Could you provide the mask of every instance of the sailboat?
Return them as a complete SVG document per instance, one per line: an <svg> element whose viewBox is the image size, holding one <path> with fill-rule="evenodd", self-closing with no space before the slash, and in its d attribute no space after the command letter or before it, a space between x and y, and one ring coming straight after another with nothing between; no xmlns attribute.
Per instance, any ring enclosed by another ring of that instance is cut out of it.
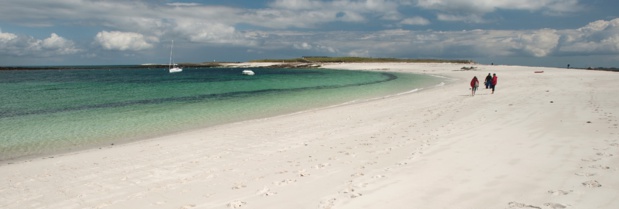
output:
<svg viewBox="0 0 619 209"><path fill-rule="evenodd" d="M173 39L172 41L170 55L169 69L169 73L175 73L182 72L182 68L178 67L177 65L173 63L173 58L172 60L173 54Z"/></svg>

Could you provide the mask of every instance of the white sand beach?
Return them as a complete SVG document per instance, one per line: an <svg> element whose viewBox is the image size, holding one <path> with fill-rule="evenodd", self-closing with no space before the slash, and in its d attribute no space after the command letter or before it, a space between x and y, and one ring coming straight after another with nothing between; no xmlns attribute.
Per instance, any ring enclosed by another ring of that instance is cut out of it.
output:
<svg viewBox="0 0 619 209"><path fill-rule="evenodd" d="M0 208L193 208L346 209L421 208L425 209L454 208L541 208L545 209L580 208L619 208L619 87L619 73L568 69L493 65L474 65L478 69L463 71L460 64L385 63L326 64L325 68L410 72L448 77L451 81L420 91L275 117L205 128L131 143L0 165ZM475 75L482 81L488 73L496 73L499 79L495 94L482 87L475 96L470 96L469 81Z"/></svg>

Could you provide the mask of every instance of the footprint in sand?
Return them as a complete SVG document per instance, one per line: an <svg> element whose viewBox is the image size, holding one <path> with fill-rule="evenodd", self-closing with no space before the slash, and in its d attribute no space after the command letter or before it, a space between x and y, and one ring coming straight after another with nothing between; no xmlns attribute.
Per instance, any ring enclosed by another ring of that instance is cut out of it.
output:
<svg viewBox="0 0 619 209"><path fill-rule="evenodd" d="M589 168L600 169L607 170L611 168L608 166L596 165L592 165L590 166L589 167Z"/></svg>
<svg viewBox="0 0 619 209"><path fill-rule="evenodd" d="M362 194L357 192L356 193L354 188L348 188L346 189L345 189L341 191L340 190L340 194L350 195L348 196L351 198L356 198L362 196Z"/></svg>
<svg viewBox="0 0 619 209"><path fill-rule="evenodd" d="M323 163L321 164L315 165L314 168L317 169L322 169L327 167L331 165L328 163Z"/></svg>
<svg viewBox="0 0 619 209"><path fill-rule="evenodd" d="M541 207L530 205L529 205L522 203L513 202L509 202L508 205L511 208L532 208L541 209Z"/></svg>
<svg viewBox="0 0 619 209"><path fill-rule="evenodd" d="M272 183L279 186L283 186L297 182L295 181L297 180L289 179L284 179L284 180Z"/></svg>
<svg viewBox="0 0 619 209"><path fill-rule="evenodd" d="M604 157L612 157L613 155L613 154L601 152L597 153L596 154L596 155Z"/></svg>
<svg viewBox="0 0 619 209"><path fill-rule="evenodd" d="M351 177L360 177L365 175L365 174L361 172L359 172L351 174Z"/></svg>
<svg viewBox="0 0 619 209"><path fill-rule="evenodd" d="M547 192L550 194L556 196L562 195L566 195L574 191L572 190L567 191L561 190L551 190Z"/></svg>
<svg viewBox="0 0 619 209"><path fill-rule="evenodd" d="M595 162L601 160L601 158L582 158L581 160L585 162Z"/></svg>
<svg viewBox="0 0 619 209"><path fill-rule="evenodd" d="M306 177L310 175L305 169L300 170L298 171L298 175L301 177Z"/></svg>
<svg viewBox="0 0 619 209"><path fill-rule="evenodd" d="M240 189L242 189L248 186L244 185L246 184L241 183L237 183L231 188L235 190Z"/></svg>
<svg viewBox="0 0 619 209"><path fill-rule="evenodd" d="M336 198L329 198L331 199L324 200L320 202L320 204L319 208L322 209L331 209L333 208L335 204Z"/></svg>
<svg viewBox="0 0 619 209"><path fill-rule="evenodd" d="M196 207L196 205L194 204L186 204L188 205L184 205L179 208L181 209L187 209Z"/></svg>
<svg viewBox="0 0 619 209"><path fill-rule="evenodd" d="M277 194L276 192L272 192L269 188L265 186L264 188L258 191L257 192L258 195L265 196L272 196Z"/></svg>
<svg viewBox="0 0 619 209"><path fill-rule="evenodd" d="M582 185L589 188L595 188L603 186L598 182L595 180L591 180L589 181L583 182Z"/></svg>
<svg viewBox="0 0 619 209"><path fill-rule="evenodd" d="M384 175L379 175L381 174L373 176L371 177L374 179L378 179L387 177Z"/></svg>
<svg viewBox="0 0 619 209"><path fill-rule="evenodd" d="M247 204L246 202L237 200L238 201L235 201L228 203L228 208L239 208Z"/></svg>
<svg viewBox="0 0 619 209"><path fill-rule="evenodd" d="M568 206L557 203L545 203L544 206L547 206L552 208L553 209L561 209L568 208L566 207Z"/></svg>

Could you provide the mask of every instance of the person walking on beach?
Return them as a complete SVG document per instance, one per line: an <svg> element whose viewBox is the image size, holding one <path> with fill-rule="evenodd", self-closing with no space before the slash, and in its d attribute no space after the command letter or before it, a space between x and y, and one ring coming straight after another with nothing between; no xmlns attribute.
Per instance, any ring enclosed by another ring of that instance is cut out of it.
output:
<svg viewBox="0 0 619 209"><path fill-rule="evenodd" d="M471 88L472 92L472 96L474 96L477 89L479 85L479 82L476 76L474 76L470 83Z"/></svg>
<svg viewBox="0 0 619 209"><path fill-rule="evenodd" d="M486 76L484 84L485 84L485 88L488 89L491 85L492 81L492 77L491 73L487 73L489 74Z"/></svg>
<svg viewBox="0 0 619 209"><path fill-rule="evenodd" d="M496 86L498 81L498 77L495 75L497 74L493 74L492 80L491 84L492 82L492 88L491 86L492 90L492 94L494 93L495 89Z"/></svg>

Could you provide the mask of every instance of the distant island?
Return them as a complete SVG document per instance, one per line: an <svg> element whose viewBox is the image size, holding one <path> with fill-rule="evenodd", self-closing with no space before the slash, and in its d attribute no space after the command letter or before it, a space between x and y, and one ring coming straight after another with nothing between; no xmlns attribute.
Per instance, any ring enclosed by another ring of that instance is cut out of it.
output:
<svg viewBox="0 0 619 209"><path fill-rule="evenodd" d="M423 59L401 58L383 58L361 57L339 57L317 56L304 56L299 58L283 59L264 59L245 61L249 63L275 63L267 66L253 67L256 68L317 68L326 63L445 63L468 64L475 64L474 60L459 60L437 59ZM156 69L167 68L168 64L142 64L140 65L86 65L64 66L0 66L0 70L61 70L84 69L117 69L121 68L126 69ZM178 65L184 68L205 68L230 67L232 63L244 63L242 62L203 62L201 63L178 63ZM586 68L573 68L571 69L594 70L599 70L619 72L619 68L611 67L612 68L596 67L590 67Z"/></svg>
<svg viewBox="0 0 619 209"><path fill-rule="evenodd" d="M389 58L382 58L360 57L339 57L317 56L304 56L304 57L288 59L272 59L252 60L248 62L252 62L280 63L282 64L275 64L268 67L285 68L315 68L320 67L324 63L458 63L469 64L474 62L470 60L451 60L429 59L411 59Z"/></svg>
<svg viewBox="0 0 619 209"><path fill-rule="evenodd" d="M455 60L433 59L413 59L391 58L382 58L360 57L339 57L317 56L305 56L300 58L284 59L273 59L253 60L249 62L270 62L301 63L357 63L361 62L376 63L384 63L388 62L393 63L393 62L414 63L458 63L469 64L475 62L471 60Z"/></svg>
<svg viewBox="0 0 619 209"><path fill-rule="evenodd" d="M337 57L315 56L303 56L305 57L286 59L271 59L251 60L246 62L248 62L279 63L267 66L273 68L316 68L321 66L321 63L357 63L361 62L374 63L400 62L405 63L458 63L469 64L474 62L470 60L453 60L431 59L410 59L388 58L349 57ZM143 64L139 65L94 65L90 66L86 65L64 66L0 66L0 70L61 70L84 69L118 69L116 68L132 69L167 68L168 64ZM230 63L242 63L240 62L204 62L200 63L178 63L178 65L184 68L198 67L203 68L225 67Z"/></svg>

